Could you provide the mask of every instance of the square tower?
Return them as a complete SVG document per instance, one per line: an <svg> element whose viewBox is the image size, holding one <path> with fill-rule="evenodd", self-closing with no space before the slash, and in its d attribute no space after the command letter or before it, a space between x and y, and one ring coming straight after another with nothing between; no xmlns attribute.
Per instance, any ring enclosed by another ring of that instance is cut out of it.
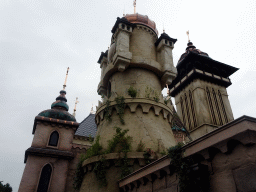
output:
<svg viewBox="0 0 256 192"><path fill-rule="evenodd" d="M209 57L208 54L201 51L194 46L192 42L189 42L185 53L183 54L178 62L177 67L178 75L169 86L171 96L175 97L175 102L178 114L189 131L192 139L196 139L222 125L226 124L234 119L229 100L226 88L231 85L230 76L239 69L214 60Z"/></svg>

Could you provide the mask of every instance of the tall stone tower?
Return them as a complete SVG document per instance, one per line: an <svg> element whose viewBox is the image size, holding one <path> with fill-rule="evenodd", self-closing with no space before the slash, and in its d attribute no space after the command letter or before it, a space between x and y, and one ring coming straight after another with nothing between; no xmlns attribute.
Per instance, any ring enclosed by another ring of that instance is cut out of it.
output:
<svg viewBox="0 0 256 192"><path fill-rule="evenodd" d="M165 147L169 147L176 144L168 121L172 120L172 106L165 104L161 93L162 89L174 79L176 75L176 70L173 65L172 52L173 46L176 40L171 38L164 32L158 40L157 35L157 30L154 22L150 20L147 16L143 16L138 14L131 14L122 18L118 18L112 30L113 35L111 41L111 45L108 51L100 57L99 62L101 66L102 74L98 90L98 94L103 95L103 103L99 103L96 114L96 122L98 126L98 130L97 135L99 135L103 146L107 146L107 142L114 133L113 127L117 126L123 129L129 129L129 135L133 137L132 149L135 150L140 141L144 142L148 148L158 151L159 143ZM119 120L119 110L115 99L120 96L124 97L126 106L123 117L124 123ZM112 120L110 123L106 117L106 100L110 101L111 111L109 111ZM137 93L135 98L129 95L129 90L133 89Z"/></svg>
<svg viewBox="0 0 256 192"><path fill-rule="evenodd" d="M208 54L201 51L194 46L192 42L189 42L185 52L179 60L177 66L178 74L175 80L169 85L170 91L170 95L175 98L175 103L177 108L177 112L180 117L182 117L183 122L189 131L193 140L211 131L216 128L229 122L234 119L229 100L226 88L231 85L230 76L239 69L214 60L209 57Z"/></svg>
<svg viewBox="0 0 256 192"><path fill-rule="evenodd" d="M149 148L157 154L176 144L171 127L172 120L174 111L171 102L164 99L161 93L166 84L170 84L176 76L177 72L173 64L172 50L176 41L164 33L158 38L158 32L156 28L156 24L146 16L138 14L129 14L122 18L118 18L112 30L111 46L106 52L102 52L98 61L101 68L101 79L98 88L98 94L102 96L104 102L99 102L95 118L97 126L97 134L100 138L99 143L106 149L109 141L115 133L115 127L119 127L123 130L128 129L128 135L132 137L131 152L128 156L133 172L144 165L140 162L143 158L143 153L135 152L140 142L144 143L145 148ZM86 172L80 192L88 190L95 191L118 191L118 187L117 182L120 178L120 168L110 165L106 175L109 184L106 188L98 189L98 184L95 184L96 177L88 172L92 169L94 159L85 161L83 165ZM114 162L118 161L119 155L114 157L106 156L108 159L112 159Z"/></svg>
<svg viewBox="0 0 256 192"><path fill-rule="evenodd" d="M56 100L51 106L51 108L40 113L35 118L33 129L34 136L31 147L26 150L25 155L25 162L26 164L18 192L44 192L49 191L64 192L66 183L68 168L69 164L69 160L73 159L73 153L71 152L73 137L75 132L79 125L76 120L68 111L67 99L65 97L66 91L62 90Z"/></svg>

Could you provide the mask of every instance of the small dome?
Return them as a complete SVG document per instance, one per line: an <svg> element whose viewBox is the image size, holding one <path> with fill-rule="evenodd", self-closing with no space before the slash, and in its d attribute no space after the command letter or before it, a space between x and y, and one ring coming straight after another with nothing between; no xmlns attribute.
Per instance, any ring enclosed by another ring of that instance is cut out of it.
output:
<svg viewBox="0 0 256 192"><path fill-rule="evenodd" d="M69 107L66 102L67 102L67 100L65 96L66 95L66 91L65 90L61 90L60 93L60 94L56 99L56 101L52 103L51 108L52 109L57 109L64 110L68 111L69 109Z"/></svg>
<svg viewBox="0 0 256 192"><path fill-rule="evenodd" d="M204 56L208 57L210 56L206 53L201 51L194 46L192 42L190 42L186 45L188 46L186 49L185 53L182 54L178 62L179 63L191 52Z"/></svg>
<svg viewBox="0 0 256 192"><path fill-rule="evenodd" d="M76 122L76 120L74 116L73 116L68 112L63 110L57 109L47 109L49 110L45 110L39 113L38 116L41 116L51 118L70 121Z"/></svg>
<svg viewBox="0 0 256 192"><path fill-rule="evenodd" d="M135 14L126 14L125 17L126 18L128 22L133 23L142 24L147 26L154 30L157 35L158 35L158 29L157 31L155 22L149 19L148 16L144 15L142 15L137 13Z"/></svg>

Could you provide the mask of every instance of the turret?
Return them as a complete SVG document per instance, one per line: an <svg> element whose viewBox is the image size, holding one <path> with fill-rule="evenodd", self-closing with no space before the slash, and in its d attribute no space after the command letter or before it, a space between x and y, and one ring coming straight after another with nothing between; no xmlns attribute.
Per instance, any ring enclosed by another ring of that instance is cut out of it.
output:
<svg viewBox="0 0 256 192"><path fill-rule="evenodd" d="M127 170L133 172L146 164L143 154L146 150L152 153L151 159L155 159L160 158L167 148L176 145L176 141L173 134L172 129L174 109L170 100L165 100L161 93L166 84L170 84L176 76L177 72L173 64L172 50L176 40L163 33L158 39L158 33L155 22L151 20L146 16L138 14L128 14L121 18L118 18L111 31L113 33L109 49L101 54L98 61L101 69L101 79L98 88L98 94L102 96L102 101L98 104L95 116L97 127L97 131L95 143L98 141L102 147L102 151L107 150L109 142L116 133L117 130L128 130L127 134L132 140L129 152L125 155L129 164ZM122 154L118 154L118 148L104 155L106 170L106 182L110 183L99 190L99 183L95 181L95 174L91 172L94 166L102 165L101 156L88 158L83 163L83 168L86 173L83 180L80 191L119 191L117 183L123 173L122 168L118 165L121 160Z"/></svg>
<svg viewBox="0 0 256 192"><path fill-rule="evenodd" d="M98 62L102 71L101 80L98 87L98 94L102 95L104 101L99 103L96 114L96 122L98 126L98 130L97 134L100 135L103 146L107 146L107 142L114 133L113 127L118 126L124 129L130 129L129 133L133 138L133 150L135 150L140 141L145 142L147 147L157 151L159 139L162 142L165 148L176 144L169 124L172 120L173 110L171 102L165 104L164 99L161 93L166 84L170 84L176 76L177 71L173 65L172 50L177 40L169 37L166 33L161 34L160 38L156 38L158 33L155 23L146 16L138 14L130 14L122 18L118 18L112 30L111 47L104 53L102 52ZM119 108L116 101L117 97L123 97L125 109L123 118L125 123L119 122ZM133 89L137 96L133 97L128 92ZM106 117L109 113L112 120L110 123ZM111 105L106 112L107 103Z"/></svg>
<svg viewBox="0 0 256 192"><path fill-rule="evenodd" d="M175 98L175 102L178 114L189 131L193 140L213 130L222 125L226 124L234 119L229 100L226 88L231 85L231 81L228 77L231 75L238 70L238 69L229 65L214 60L206 53L201 51L194 46L192 42L189 42L185 53L181 55L177 65L178 75L169 86L171 96Z"/></svg>
<svg viewBox="0 0 256 192"><path fill-rule="evenodd" d="M74 134L79 125L76 121L75 117L68 112L69 107L67 106L66 91L63 89L60 94L52 104L50 109L40 112L35 118L32 134L35 134L30 148L27 149L25 153L25 162L26 164L18 192L50 191L55 191L64 192L67 176L69 162L74 156L71 150ZM65 84L64 89L66 86L66 82Z"/></svg>

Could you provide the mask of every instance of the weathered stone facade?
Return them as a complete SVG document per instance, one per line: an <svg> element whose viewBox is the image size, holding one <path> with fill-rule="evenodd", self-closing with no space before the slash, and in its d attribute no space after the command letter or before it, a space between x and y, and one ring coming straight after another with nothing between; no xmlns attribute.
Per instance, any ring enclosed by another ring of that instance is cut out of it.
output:
<svg viewBox="0 0 256 192"><path fill-rule="evenodd" d="M179 178L172 165L172 160L165 154L167 148L174 146L179 142L186 143L182 148L185 158L192 158L194 163L189 165L190 174L200 180L206 179L209 184L209 191L243 191L247 192L256 191L256 154L256 119L245 116L234 120L226 88L232 84L228 77L238 69L211 59L207 53L197 50L190 41L186 51L181 57L176 68L174 68L172 51L177 40L170 37L165 33L161 34L159 38L155 23L146 16L138 14L131 14L117 20L112 30L111 46L106 52L102 52L98 61L101 69L101 76L97 91L102 97L102 101L99 101L95 115L95 134L97 128L96 138L99 135L99 142L105 152L109 142L117 132L115 128L119 127L123 130L128 129L127 135L132 138L131 149L128 153L116 150L102 155L92 156L80 162L81 155L86 153L92 144L89 136L74 135L79 124L75 122L74 117L67 112L68 108L65 97L66 92L62 90L60 95L52 105L52 109L44 111L36 117L33 132L34 136L31 147L26 151L25 158L26 165L20 185L19 192L37 191L40 186L43 191L66 192L76 192L73 186L73 182L78 164L82 162L83 176L80 192L90 191L155 192L179 191ZM104 159L107 185L101 187L94 171L96 164ZM120 161L125 157L127 161L127 167L132 173L120 180L120 176L122 167ZM161 92L167 85L170 89L169 95L174 97L177 113L170 99L162 96ZM146 162L145 154L147 150L153 152L148 160L153 163ZM136 150L141 142L145 145L143 152ZM48 173L43 170L48 164ZM121 107L119 102L121 97L123 102ZM57 144L53 138L58 136ZM43 185L47 185L48 189L43 189ZM133 96L129 91L133 91Z"/></svg>

